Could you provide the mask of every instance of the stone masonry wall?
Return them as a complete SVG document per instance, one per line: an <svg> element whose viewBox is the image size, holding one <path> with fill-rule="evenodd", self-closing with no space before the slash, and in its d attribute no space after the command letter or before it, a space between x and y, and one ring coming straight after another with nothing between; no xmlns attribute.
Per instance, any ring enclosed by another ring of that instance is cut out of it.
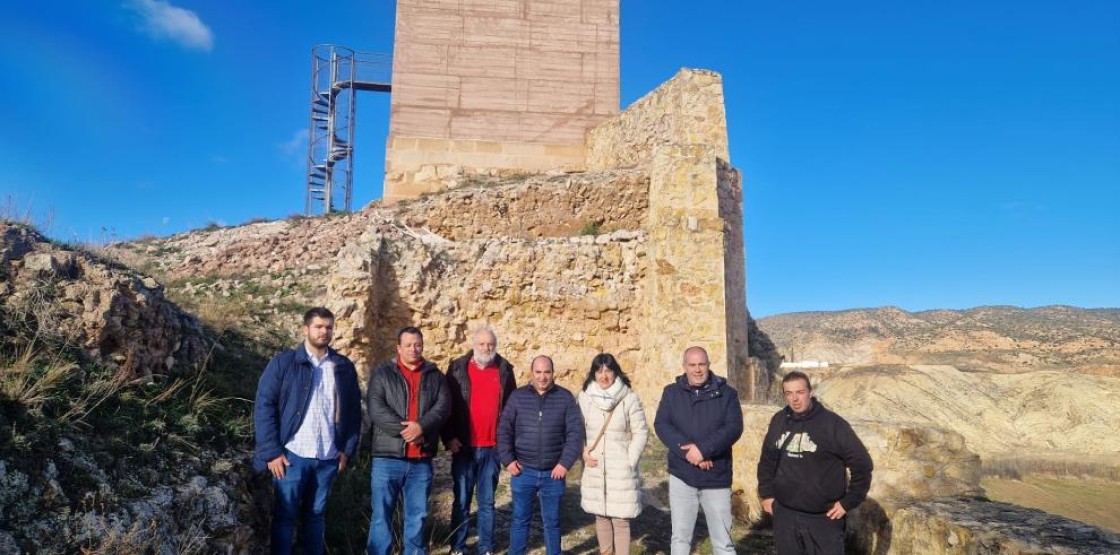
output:
<svg viewBox="0 0 1120 555"><path fill-rule="evenodd" d="M587 135L587 169L591 171L618 168L647 166L653 161L656 147L685 144L708 146L717 157L730 162L721 75L713 71L689 69L683 69L672 78L628 107L625 111L597 126Z"/></svg>
<svg viewBox="0 0 1120 555"><path fill-rule="evenodd" d="M477 179L445 194L407 201L393 206L402 224L417 228L425 228L446 239L454 241L495 237L535 238L548 237L566 237L594 231L635 230L642 228L649 201L649 176L641 170L619 170L592 174L560 174L513 181L494 179Z"/></svg>
<svg viewBox="0 0 1120 555"><path fill-rule="evenodd" d="M760 401L765 397L769 386L769 376L765 368L752 362L749 350L749 331L746 295L746 275L743 227L743 198L740 172L725 161L717 158L717 193L720 219L724 222L723 238L725 299L727 315L727 365L735 387L740 391L742 398Z"/></svg>
<svg viewBox="0 0 1120 555"><path fill-rule="evenodd" d="M385 199L391 202L443 188L440 181L449 176L502 170L533 171L582 167L584 137L588 130L619 110L619 0L437 0L399 0L397 6L390 130L386 159Z"/></svg>
<svg viewBox="0 0 1120 555"><path fill-rule="evenodd" d="M727 133L721 77L715 72L685 69L615 117L592 130L588 136L587 158L589 167L599 170L627 167L647 168L650 175L648 215L643 226L649 238L650 274L643 288L647 318L641 323L643 344L640 368L659 372L663 385L681 372L681 354L686 347L696 344L707 348L715 372L729 377L744 399L755 399L747 342L745 276L742 231L741 185L738 172L728 166ZM640 392L652 406L660 398L660 387Z"/></svg>
<svg viewBox="0 0 1120 555"><path fill-rule="evenodd" d="M392 356L396 330L406 325L417 325L425 332L425 355L444 368L449 360L468 352L471 330L482 323L492 326L499 335L499 351L516 366L519 384L527 382L530 359L540 353L554 357L558 382L574 388L580 384L594 355L605 351L615 353L627 369L634 369L640 345L638 322L641 318L640 287L646 272L642 232L620 231L607 235L533 240L503 239L445 242L435 238L369 232L341 252L327 294L338 317L336 344L362 367Z"/></svg>

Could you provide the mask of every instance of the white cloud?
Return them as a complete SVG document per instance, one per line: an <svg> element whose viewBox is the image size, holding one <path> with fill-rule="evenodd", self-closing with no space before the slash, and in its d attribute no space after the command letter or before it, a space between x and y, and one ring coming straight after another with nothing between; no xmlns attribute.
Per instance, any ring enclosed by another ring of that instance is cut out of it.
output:
<svg viewBox="0 0 1120 555"><path fill-rule="evenodd" d="M290 139L279 146L284 154L289 156L299 154L306 152L309 134L308 130L305 128L296 131Z"/></svg>
<svg viewBox="0 0 1120 555"><path fill-rule="evenodd" d="M161 221L162 225L167 225L171 222L171 218L167 216L164 216Z"/></svg>
<svg viewBox="0 0 1120 555"><path fill-rule="evenodd" d="M214 40L212 30L192 11L174 6L164 0L129 0L124 6L140 16L139 29L158 40L169 40L189 49L208 51L212 50Z"/></svg>

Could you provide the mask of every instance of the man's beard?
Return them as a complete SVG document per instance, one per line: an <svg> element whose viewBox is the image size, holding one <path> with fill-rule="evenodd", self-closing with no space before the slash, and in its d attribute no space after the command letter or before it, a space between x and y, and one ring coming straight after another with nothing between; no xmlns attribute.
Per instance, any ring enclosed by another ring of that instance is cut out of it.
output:
<svg viewBox="0 0 1120 555"><path fill-rule="evenodd" d="M479 367L483 367L487 366L492 362L493 362L496 356L496 352L492 352L488 354L482 354L475 352L473 358L475 362Z"/></svg>

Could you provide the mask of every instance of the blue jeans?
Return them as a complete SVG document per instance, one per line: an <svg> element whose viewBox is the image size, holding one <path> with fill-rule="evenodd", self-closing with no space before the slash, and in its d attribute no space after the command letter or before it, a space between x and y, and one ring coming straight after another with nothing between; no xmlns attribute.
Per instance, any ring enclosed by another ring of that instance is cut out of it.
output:
<svg viewBox="0 0 1120 555"><path fill-rule="evenodd" d="M452 551L465 551L469 525L468 519L472 497L477 487L477 520L478 542L476 551L480 554L493 553L495 549L493 544L495 491L499 478L499 465L494 447L481 447L475 448L463 447L458 454L453 455L451 468L453 480L454 498L451 523L452 529Z"/></svg>
<svg viewBox="0 0 1120 555"><path fill-rule="evenodd" d="M510 555L522 555L526 553L534 498L539 498L546 552L549 555L560 555L561 549L559 518L560 506L565 490L565 480L551 478L551 469L539 470L523 467L521 474L511 477L512 505L512 520L510 530Z"/></svg>
<svg viewBox="0 0 1120 555"><path fill-rule="evenodd" d="M398 500L403 496L404 527L402 552L407 555L428 553L425 531L428 514L427 504L432 482L433 473L431 459L400 459L374 456L371 467L371 497L372 513L367 545L368 555L389 555L394 541L391 526Z"/></svg>
<svg viewBox="0 0 1120 555"><path fill-rule="evenodd" d="M297 518L302 514L301 539L304 554L321 554L324 550L325 514L328 494L338 471L338 461L301 458L286 450L284 454L291 465L286 468L284 477L280 479L273 477L274 491L273 519L271 529L271 554L291 554Z"/></svg>

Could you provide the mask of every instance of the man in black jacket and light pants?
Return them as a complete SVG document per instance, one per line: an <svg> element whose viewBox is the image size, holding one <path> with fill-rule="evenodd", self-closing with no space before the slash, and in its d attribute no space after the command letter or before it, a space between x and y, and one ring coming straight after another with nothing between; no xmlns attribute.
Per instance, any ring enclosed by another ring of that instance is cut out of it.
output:
<svg viewBox="0 0 1120 555"><path fill-rule="evenodd" d="M712 373L707 352L701 347L694 346L687 349L683 356L683 374L664 389L655 420L655 431L668 450L668 464L670 476L669 491L672 528L671 555L689 555L698 509L703 508L713 553L729 555L735 553L731 537L732 515L731 511L732 447L743 433L743 420L737 392L724 379Z"/></svg>
<svg viewBox="0 0 1120 555"><path fill-rule="evenodd" d="M807 554L840 555L844 554L845 515L864 501L870 486L873 464L868 451L845 420L822 406L813 396L808 375L795 371L783 377L783 394L789 406L774 414L765 437L757 470L758 488L764 510L773 516L775 544L779 555ZM847 470L851 475L850 483L847 478Z"/></svg>

